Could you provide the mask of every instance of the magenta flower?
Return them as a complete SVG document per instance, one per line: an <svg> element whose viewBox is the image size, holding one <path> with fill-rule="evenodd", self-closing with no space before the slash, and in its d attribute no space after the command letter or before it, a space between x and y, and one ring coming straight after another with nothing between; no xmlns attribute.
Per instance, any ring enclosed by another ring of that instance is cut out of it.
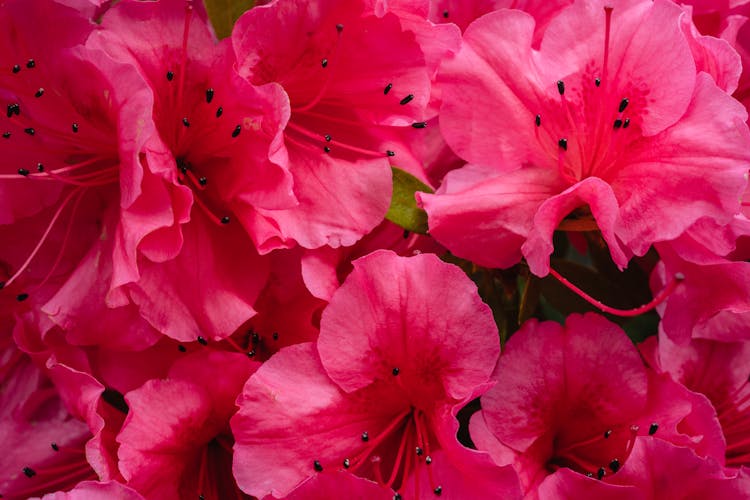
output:
<svg viewBox="0 0 750 500"><path fill-rule="evenodd" d="M131 302L155 329L181 341L195 340L199 335L212 340L228 336L255 313L251 306L265 283L267 263L256 254L251 237L256 236L242 214L253 207L278 208L292 206L291 177L284 167L268 159L278 145L281 124L289 113L283 92L274 86L258 88L239 78L233 71L233 55L229 41L217 45L201 5L175 0L158 2L122 1L107 11L102 22L103 28L90 37L88 44L106 51L113 59L136 66L154 98L147 108L150 115L145 125L157 130L140 149L133 141L123 140L120 148L139 156L161 183L148 194L168 200L174 220L168 228L139 241L137 248L125 247L123 253L137 252L144 257L134 266L119 269L113 277L113 285L122 287L113 292L112 302ZM140 222L148 224L155 218L148 212L142 212ZM139 123L128 123L127 130L134 134L140 130Z"/></svg>
<svg viewBox="0 0 750 500"><path fill-rule="evenodd" d="M44 495L40 500L91 500L97 498L115 498L119 500L141 500L144 498L134 490L120 483L113 481L105 482L87 481L83 481L70 491L66 492L57 492Z"/></svg>
<svg viewBox="0 0 750 500"><path fill-rule="evenodd" d="M750 429L750 383L748 379L750 372L750 342L721 342L703 339L694 339L684 345L675 343L667 337L661 335L657 346L656 338L649 339L641 348L649 362L656 369L670 374L673 379L685 385L688 389L705 395L712 403L716 411L726 442L726 466L733 468L746 467L750 466L750 441L747 436Z"/></svg>
<svg viewBox="0 0 750 500"><path fill-rule="evenodd" d="M232 36L240 74L254 84L281 83L289 99L292 113L284 132L284 154L294 179L294 195L298 203L294 208L274 210L258 209L253 217L259 248L263 251L299 244L306 248L350 246L381 222L388 208L391 194L390 157L394 154L396 163L402 152L386 145L392 140L400 141L403 129L422 128L434 112L428 110L433 73L440 59L458 44L457 30L401 19L391 11L374 13L363 0L312 3L300 0L289 0L255 8L245 13L236 23Z"/></svg>
<svg viewBox="0 0 750 500"><path fill-rule="evenodd" d="M430 4L429 17L433 22L449 22L457 24L463 31L476 19L490 12L501 9L516 9L524 11L535 17L536 25L534 40L534 47L538 46L544 31L551 20L564 7L573 3L573 0L431 0Z"/></svg>
<svg viewBox="0 0 750 500"><path fill-rule="evenodd" d="M105 304L114 268L135 266L135 256L130 262L116 249L134 246L148 234L172 224L170 201L139 196L150 189L152 179L138 161L137 151L130 155L121 152L118 142L123 139L121 123L140 123L148 111L138 104L148 100L148 90L132 66L115 62L104 54L81 45L96 27L78 12L51 1L36 0L4 2L0 13L7 28L2 34L4 46L11 47L1 55L3 67L9 68L0 75L0 93L7 102L7 113L0 118L0 151L5 159L0 176L0 229L3 239L16 244L3 246L1 259L7 264L2 271L3 292L44 309L56 324L67 327L74 323L81 328L77 341L84 337L93 323L109 319L112 326L110 342L141 346L154 342L158 335L149 325L137 320L137 310L109 311ZM130 138L136 151L149 134L149 128L143 125L140 136ZM148 221L142 219L144 211L152 215ZM140 224L132 225L133 218L141 220ZM40 33L39 25L50 27Z"/></svg>
<svg viewBox="0 0 750 500"><path fill-rule="evenodd" d="M719 427L708 401L669 379L646 369L636 349L621 329L600 315L570 315L564 326L551 322L530 321L509 340L494 376L499 382L482 397L482 411L473 417L471 424L472 439L480 449L489 449L498 463L515 463L526 492L540 490L551 479L567 470L586 476L609 481L629 461L634 446L640 436L651 435L676 445L692 448L697 455L723 459L724 444Z"/></svg>
<svg viewBox="0 0 750 500"><path fill-rule="evenodd" d="M673 341L684 344L692 338L700 338L727 341L750 340L750 263L718 259L714 262L702 265L694 264L681 259L670 249L660 246L660 252L663 258L653 271L651 278L652 290L660 289L674 274L681 274L685 278L667 299L658 309L662 318L661 329ZM722 283L719 288L715 283Z"/></svg>
<svg viewBox="0 0 750 500"><path fill-rule="evenodd" d="M485 266L508 267L524 256L534 274L548 274L553 230L600 230L617 265L624 268L632 255L643 255L654 242L676 238L701 217L726 225L738 211L750 154L750 142L744 109L719 88L709 75L696 71L696 63L682 27L683 10L665 1L624 2L605 8L605 2L580 0L551 20L538 51L530 48L535 22L525 13L506 10L485 15L466 30L461 52L443 65L440 77L443 101L440 122L446 141L470 165L448 174L436 195L417 194L429 215L430 233L456 254Z"/></svg>
<svg viewBox="0 0 750 500"><path fill-rule="evenodd" d="M5 498L25 498L75 486L79 481L96 479L96 474L87 461L84 445L92 435L86 424L73 416L48 378L31 361L28 356L19 351L15 346L5 341L10 339L3 333L3 346L0 352L0 427L3 431L0 435L0 442L5 451L0 457L0 493Z"/></svg>
<svg viewBox="0 0 750 500"><path fill-rule="evenodd" d="M229 431L229 419L236 410L234 402L247 378L259 365L242 354L213 351L201 351L188 355L174 364L167 379L149 381L139 388L124 395L130 411L117 438L119 444L119 467L128 485L148 498L197 498L201 495L207 499L229 498L241 493L237 491L231 472L233 438Z"/></svg>
<svg viewBox="0 0 750 500"><path fill-rule="evenodd" d="M322 317L318 344L301 344L283 349L269 360L251 377L238 401L240 409L231 422L236 441L234 472L241 489L250 494L284 496L306 479L321 472L346 471L393 489L404 499L441 494L450 498L478 497L489 491L508 498L518 497L518 482L512 470L493 466L486 455L463 447L455 438L458 425L454 415L464 402L483 392L499 351L497 332L488 307L479 300L475 287L458 268L445 264L432 254L405 258L381 250L354 262L354 270L333 296Z"/></svg>
<svg viewBox="0 0 750 500"><path fill-rule="evenodd" d="M750 476L744 473L734 476L726 476L721 467L715 460L698 458L691 449L678 447L658 439L646 436L637 438L628 462L608 481L595 481L572 472L561 470L559 474L554 475L539 488L539 498L605 498L615 500L678 498L729 498L733 499L746 498L750 493Z"/></svg>

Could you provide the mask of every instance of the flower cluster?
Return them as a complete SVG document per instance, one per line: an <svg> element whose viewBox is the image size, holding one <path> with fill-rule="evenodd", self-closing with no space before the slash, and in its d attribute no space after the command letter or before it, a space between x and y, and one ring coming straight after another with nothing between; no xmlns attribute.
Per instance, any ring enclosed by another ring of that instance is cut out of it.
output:
<svg viewBox="0 0 750 500"><path fill-rule="evenodd" d="M0 118L0 493L2 499L291 499L750 498L750 128L750 6L749 1L593 0L280 0L247 2L243 13L216 0L0 0L0 99L6 111Z"/></svg>

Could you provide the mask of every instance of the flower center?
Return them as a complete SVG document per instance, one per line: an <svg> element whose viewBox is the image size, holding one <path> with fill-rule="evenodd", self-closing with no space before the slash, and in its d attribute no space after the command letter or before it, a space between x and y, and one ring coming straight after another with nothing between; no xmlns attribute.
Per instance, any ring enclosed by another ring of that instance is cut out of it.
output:
<svg viewBox="0 0 750 500"><path fill-rule="evenodd" d="M619 91L611 80L608 70L612 7L604 7L605 26L603 60L600 71L591 70L587 67L580 76L580 87L571 87L571 81L558 80L555 85L559 99L557 105L554 98L546 103L550 112L536 114L534 118L535 134L541 154L539 161L555 165L561 179L572 185L588 177L594 176L605 178L617 165L619 159L631 143L639 137L639 128L636 124L632 105L635 95L616 95ZM633 88L631 93L638 94Z"/></svg>
<svg viewBox="0 0 750 500"><path fill-rule="evenodd" d="M371 123L366 123L350 112L351 103L329 92L331 84L340 68L342 44L344 25L340 23L335 26L336 30L336 39L330 54L320 60L320 71L324 71L325 75L315 94L309 98L305 98L305 104L292 105L292 113L285 132L285 140L304 150L329 154L341 155L349 159L370 158L382 158L395 156L395 152L390 150L382 151L363 144L364 138L371 136L376 137L389 129L404 128L400 126ZM416 97L411 93L406 93L399 101L399 105L406 106ZM392 98L393 83L386 83L383 89L383 98ZM426 124L422 122L415 122L411 126L416 129L424 128ZM382 129L380 134L370 132L374 129ZM295 91L291 91L290 99L295 100ZM339 133L334 133L330 128L335 128ZM321 125L329 128L321 130Z"/></svg>
<svg viewBox="0 0 750 500"><path fill-rule="evenodd" d="M414 498L419 499L420 482L426 480L434 494L438 496L442 494L443 488L436 480L430 466L433 462L430 443L431 437L425 414L417 408L410 407L392 418L382 431L373 436L367 429L360 435L357 454L344 458L337 464L324 464L317 460L313 462L314 471L320 472L329 467L346 470L370 479L397 492L393 500L400 500L406 492L406 481L413 476L414 488Z"/></svg>
<svg viewBox="0 0 750 500"><path fill-rule="evenodd" d="M110 116L109 90L105 90L93 103L80 104L71 102L63 90L57 86L51 73L55 70L45 67L45 61L31 58L24 64L15 64L7 76L2 79L0 93L9 99L6 109L8 128L4 133L0 149L12 157L18 152L38 151L36 161L31 162L24 154L21 159L30 163L20 166L15 174L0 174L0 182L23 183L33 182L43 190L50 190L48 195L40 195L49 200L58 196L52 215L26 259L4 282L0 282L0 289L12 285L29 267L60 221L67 218L57 257L41 281L37 281L32 292L44 285L54 273L61 260L77 218L79 204L86 193L95 188L109 188L119 181L119 155L116 139L117 135L114 124L108 119L96 124L97 118ZM91 69L82 62L79 70L85 73ZM18 301L27 299L28 292L18 294ZM58 195L55 189L61 189L62 193Z"/></svg>
<svg viewBox="0 0 750 500"><path fill-rule="evenodd" d="M563 436L558 435L555 440L554 453L547 463L547 468L551 473L562 467L569 468L587 476L602 479L608 474L617 472L628 458L634 446L639 430L638 425L625 426L621 425L607 429L588 438L576 439L566 442ZM652 423L648 430L649 435L655 434L658 429L658 424Z"/></svg>

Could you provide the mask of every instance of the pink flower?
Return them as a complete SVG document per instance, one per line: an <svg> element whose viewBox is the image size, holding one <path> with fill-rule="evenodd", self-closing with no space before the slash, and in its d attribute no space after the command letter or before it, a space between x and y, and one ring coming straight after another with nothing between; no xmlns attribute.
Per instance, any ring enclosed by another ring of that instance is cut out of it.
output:
<svg viewBox="0 0 750 500"><path fill-rule="evenodd" d="M726 476L716 461L697 457L690 449L677 447L656 438L644 436L637 438L629 459L619 472L606 482L597 481L563 470L552 476L539 489L539 498L605 498L615 500L678 498L724 498L733 499L746 498L750 493L750 478L745 473L734 477Z"/></svg>
<svg viewBox="0 0 750 500"><path fill-rule="evenodd" d="M673 379L685 385L688 389L706 395L716 410L727 445L726 452L726 467L738 468L742 466L750 466L750 443L747 438L750 427L750 384L747 379L750 372L750 342L721 342L703 339L694 339L683 345L677 344L662 334L657 345L656 338L650 339L640 347L646 358L655 369L670 374Z"/></svg>
<svg viewBox="0 0 750 500"><path fill-rule="evenodd" d="M632 255L643 255L654 242L676 238L700 218L708 218L723 226L738 212L750 153L750 140L742 107L718 88L711 77L697 70L682 24L683 10L666 1L627 1L605 9L603 1L579 1L563 11L550 22L538 51L531 48L534 26L531 16L515 11L498 11L480 18L465 32L463 47L455 59L446 61L438 78L442 88L441 129L448 143L470 165L448 174L436 195L417 194L429 215L430 233L454 253L484 266L509 267L525 256L534 274L548 274L553 230L600 230L617 265L624 268Z"/></svg>
<svg viewBox="0 0 750 500"><path fill-rule="evenodd" d="M674 251L661 244L659 248L662 259L651 275L651 290L661 289L663 284L677 274L681 274L685 278L658 309L662 318L661 327L664 333L674 342L685 344L692 338L700 338L727 341L750 340L750 263L718 259L714 262L701 265L682 260Z"/></svg>
<svg viewBox="0 0 750 500"><path fill-rule="evenodd" d="M45 308L56 323L65 326L74 321L81 327L95 315L98 322L115 317L112 338L140 346L154 341L156 333L142 322L121 320L133 311L109 314L103 304L113 269L114 235L147 207L152 219L136 227L130 226L121 242L123 246L134 245L147 234L172 224L169 203L156 199L145 200L139 195L151 185L136 155L121 154L117 141L122 138L120 123L142 121L147 110L138 104L148 99L147 89L133 67L112 61L104 54L81 45L96 27L78 12L51 1L5 2L0 13L8 29L3 30L4 46L11 47L1 57L5 70L0 77L0 94L8 102L7 111L0 119L0 152L6 160L0 180L0 231L17 244L3 246L1 259L9 265L2 272L3 292ZM67 284L75 293L59 293ZM142 142L142 137L134 137L135 150ZM149 127L141 127L142 134L148 136ZM50 27L40 32L39 25Z"/></svg>
<svg viewBox="0 0 750 500"><path fill-rule="evenodd" d="M470 429L472 438L479 449L490 450L497 463L515 463L525 491L542 493L548 481L556 481L557 474L570 475L570 471L610 482L631 459L632 450L640 436L651 435L679 446L691 447L699 456L709 456L717 460L723 458L724 443L710 404L703 397L692 393L670 379L647 370L632 343L620 328L597 314L570 315L564 326L551 322L528 321L508 342L494 376L498 383L481 398L482 410L472 418Z"/></svg>
<svg viewBox="0 0 750 500"><path fill-rule="evenodd" d="M431 0L430 5L429 18L434 22L451 22L457 24L463 31L476 19L490 12L504 8L522 10L534 16L536 23L536 30L534 38L534 46L538 47L545 29L551 20L562 8L573 3L573 0L469 0Z"/></svg>
<svg viewBox="0 0 750 500"><path fill-rule="evenodd" d="M154 329L180 341L194 340L199 336L215 340L229 335L254 314L252 304L266 281L267 263L257 255L251 238L255 236L242 214L253 207L275 208L292 206L291 177L285 167L268 159L278 147L281 124L289 113L282 91L275 86L253 87L233 73L233 55L229 41L217 45L202 6L177 0L158 2L122 1L107 11L102 21L103 28L90 37L88 45L102 49L116 60L135 65L153 95L152 102L143 103L150 115L145 125L157 131L143 145L126 136L120 147L130 154L136 154L159 181L147 195L168 201L174 218L169 227L149 234L134 246L122 245L116 258L132 262L135 254L144 256L136 265L116 267L113 278L114 289L107 299L120 305L131 302ZM132 222L135 226L153 223L154 216L146 209ZM135 136L140 129L139 122L128 122L126 129Z"/></svg>
<svg viewBox="0 0 750 500"><path fill-rule="evenodd" d="M198 498L201 494L206 498L227 498L235 495L236 489L231 473L233 439L229 431L229 419L236 409L234 402L247 378L259 365L242 354L213 351L203 351L187 356L174 364L167 379L153 380L124 395L130 411L117 440L121 444L118 453L120 470L130 486L148 498Z"/></svg>
<svg viewBox="0 0 750 500"><path fill-rule="evenodd" d="M474 286L457 267L449 266L431 254L405 258L381 250L354 262L354 270L333 296L322 317L318 344L301 344L283 349L269 360L251 377L238 401L240 410L231 421L236 440L234 470L239 486L250 495L285 495L307 478L322 472L345 470L396 490L402 498L441 494L450 498L478 497L489 491L509 499L518 495L517 480L510 469L493 466L486 455L462 447L455 438L459 426L454 414L468 400L483 392L499 351L497 332L488 307L480 301Z"/></svg>
<svg viewBox="0 0 750 500"><path fill-rule="evenodd" d="M4 333L0 353L0 428L4 430L0 435L0 442L4 451L0 458L0 493L5 498L25 498L75 486L79 481L95 479L96 475L86 459L84 444L92 435L86 424L73 416L58 395L57 391L40 369L33 365L30 359L7 341Z"/></svg>
<svg viewBox="0 0 750 500"><path fill-rule="evenodd" d="M70 491L66 492L57 492L45 495L40 500L91 500L97 498L115 498L119 500L141 500L144 498L134 490L120 483L113 481L105 482L87 481L83 481Z"/></svg>
<svg viewBox="0 0 750 500"><path fill-rule="evenodd" d="M355 245L351 247L334 249L329 247L305 251L301 259L301 271L305 284L313 295L325 300L330 300L331 296L352 270L352 261L380 249L386 249L391 250L400 255L407 256L423 253L443 254L445 250L431 238L408 232L388 221L384 221Z"/></svg>
<svg viewBox="0 0 750 500"><path fill-rule="evenodd" d="M328 500L334 498L343 498L375 500L393 500L393 494L392 490L376 483L356 476L344 471L337 472L323 472L311 477L302 483L284 498L288 500ZM270 500L275 497L269 495L265 500Z"/></svg>
<svg viewBox="0 0 750 500"><path fill-rule="evenodd" d="M232 36L239 73L253 84L280 83L289 98L291 115L284 132L284 149L278 153L287 161L294 180L295 207L275 210L259 209L251 217L261 251L298 244L306 248L350 246L381 222L388 208L391 194L390 155L395 155L394 163L403 154L401 149L389 146L390 141L403 145L403 130L417 132L435 112L427 109L431 96L431 82L437 62L458 44L457 30L434 27L425 21L403 20L392 11L370 11L364 0L314 3L300 0L289 0L255 8L245 13L236 23Z"/></svg>

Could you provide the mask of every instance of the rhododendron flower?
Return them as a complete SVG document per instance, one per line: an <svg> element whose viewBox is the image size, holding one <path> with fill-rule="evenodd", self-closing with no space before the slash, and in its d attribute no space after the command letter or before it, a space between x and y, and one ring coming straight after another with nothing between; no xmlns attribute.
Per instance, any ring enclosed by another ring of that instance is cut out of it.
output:
<svg viewBox="0 0 750 500"><path fill-rule="evenodd" d="M100 52L81 45L96 26L75 11L51 1L5 2L0 10L6 28L1 35L8 49L0 57L3 67L10 68L0 76L0 94L8 102L6 114L0 117L3 138L0 148L4 160L0 182L0 229L3 239L17 244L3 246L1 259L9 265L2 272L3 294L13 294L20 301L30 300L37 307L43 306L56 324L67 327L73 322L85 332L95 316L97 322L110 319L113 332L110 343L126 337L125 343L140 346L154 342L158 335L149 325L139 321L133 310L108 311L105 300L112 274L113 235L126 226L130 228L122 245L134 245L146 234L171 223L169 203L151 199L145 206L140 193L150 185L135 154L122 154L118 141L123 139L122 123L142 121L147 111L137 104L148 97L147 89L133 67L113 61ZM146 210L154 218L135 227L127 223ZM144 126L131 139L136 150L150 131ZM40 33L38 25L49 26Z"/></svg>
<svg viewBox="0 0 750 500"><path fill-rule="evenodd" d="M747 379L750 372L750 342L721 342L703 339L693 339L688 344L680 345L662 335L657 343L655 337L648 339L640 348L649 362L655 369L668 373L676 380L691 390L705 395L712 403L718 416L727 445L726 452L726 466L734 468L750 466L750 443L747 438L750 427L750 384Z"/></svg>
<svg viewBox="0 0 750 500"><path fill-rule="evenodd" d="M167 379L150 381L124 396L130 411L117 440L121 444L118 452L120 469L128 484L148 498L185 498L201 496L208 499L228 498L238 493L231 472L233 438L229 432L229 419L236 410L234 402L247 378L259 365L242 354L213 351L201 351L188 355L174 364ZM221 377L214 376L220 371Z"/></svg>
<svg viewBox="0 0 750 500"><path fill-rule="evenodd" d="M268 159L288 111L282 91L272 85L257 89L233 73L233 57L230 42L217 45L201 5L172 0L158 2L121 1L105 13L101 27L87 42L89 46L100 48L118 61L135 65L154 95L148 109L152 114L146 123L157 131L147 143L133 152L134 142L123 142L122 149L136 153L162 183L147 195L168 200L175 220L169 227L137 242L137 247L122 247L125 257L137 251L145 257L135 266L118 266L113 279L113 300L134 303L143 317L158 330L180 341L194 340L199 336L212 339L227 336L254 314L252 304L266 281L266 263L254 252L252 242L240 223L246 206L285 207L293 204L290 175L284 167ZM150 223L154 218L143 212L140 223ZM137 131L140 125L131 122L127 130Z"/></svg>
<svg viewBox="0 0 750 500"><path fill-rule="evenodd" d="M514 463L527 493L538 491L540 496L547 482L569 469L580 475L610 481L632 458L631 453L639 437L651 435L676 445L692 448L699 456L709 456L718 462L723 459L724 443L713 411L707 399L687 390L667 377L657 375L645 367L635 347L620 328L597 314L569 315L564 326L551 322L528 321L508 342L494 375L498 383L481 398L482 410L471 419L471 436L479 449L489 449L498 463Z"/></svg>
<svg viewBox="0 0 750 500"><path fill-rule="evenodd" d="M259 248L265 251L298 243L305 248L350 246L381 222L388 208L391 195L390 159L393 154L398 161L400 151L387 146L389 140L398 140L403 129L422 128L434 112L428 110L434 66L458 41L457 30L434 27L428 23L402 22L395 13L387 11L378 16L361 0L312 3L300 0L289 0L255 8L245 13L236 23L232 36L240 74L254 84L277 82L283 86L291 104L291 116L285 128L283 155L294 178L294 193L299 205L286 210L257 210L251 223Z"/></svg>
<svg viewBox="0 0 750 500"><path fill-rule="evenodd" d="M750 340L750 263L724 260L702 265L694 264L678 257L673 250L660 246L662 260L653 271L651 278L651 286L653 290L660 289L670 276L681 274L685 278L679 285L657 309L662 317L661 327L664 333L675 342L685 344L692 338L701 338L725 341ZM717 288L716 283L722 283Z"/></svg>
<svg viewBox="0 0 750 500"><path fill-rule="evenodd" d="M543 32L553 17L564 7L572 4L574 0L434 0L430 0L429 18L434 22L449 22L457 24L463 31L476 19L490 12L501 9L518 9L529 13L536 19L536 31L534 39L534 46L538 47Z"/></svg>
<svg viewBox="0 0 750 500"><path fill-rule="evenodd" d="M31 361L28 356L6 342L7 337L2 340L3 346L0 356L0 427L3 431L0 435L0 442L4 451L0 457L0 493L5 498L24 498L62 489L70 489L80 481L97 478L86 458L83 445L92 435L85 423L73 417L57 394L49 379Z"/></svg>
<svg viewBox="0 0 750 500"><path fill-rule="evenodd" d="M57 492L44 495L40 500L91 500L97 498L115 498L119 500L141 500L144 498L134 490L120 483L113 481L105 482L87 481L83 481L70 491L66 492Z"/></svg>
<svg viewBox="0 0 750 500"><path fill-rule="evenodd" d="M715 460L698 458L692 450L674 446L664 441L644 435L636 440L628 462L609 481L598 481L564 470L554 475L539 488L539 498L605 498L615 500L655 500L665 498L746 498L750 492L750 477L745 474L741 474L735 477L725 475L721 467Z"/></svg>
<svg viewBox="0 0 750 500"><path fill-rule="evenodd" d="M443 101L440 124L447 143L470 164L447 175L436 195L417 193L429 215L430 233L454 253L484 266L509 267L524 256L535 275L548 274L553 230L600 230L615 263L624 268L632 255L643 255L654 242L675 239L700 218L708 218L723 226L739 211L739 198L745 188L750 146L745 110L719 88L709 74L698 72L683 26L683 9L666 1L622 1L609 8L603 1L580 0L551 20L538 51L531 48L534 20L524 12L503 10L479 18L465 32L461 52L443 65L439 78Z"/></svg>
<svg viewBox="0 0 750 500"><path fill-rule="evenodd" d="M440 495L450 498L480 497L489 490L505 499L518 496L518 482L512 470L493 466L486 455L462 447L455 438L458 426L454 411L484 390L499 350L497 332L489 310L479 299L475 287L458 268L444 263L431 254L405 258L380 250L354 262L354 271L334 294L321 319L319 342L286 347L270 359L250 378L238 400L240 409L231 422L236 441L234 471L239 485L248 494L285 496L304 480L321 472L347 471L395 490L401 499Z"/></svg>

